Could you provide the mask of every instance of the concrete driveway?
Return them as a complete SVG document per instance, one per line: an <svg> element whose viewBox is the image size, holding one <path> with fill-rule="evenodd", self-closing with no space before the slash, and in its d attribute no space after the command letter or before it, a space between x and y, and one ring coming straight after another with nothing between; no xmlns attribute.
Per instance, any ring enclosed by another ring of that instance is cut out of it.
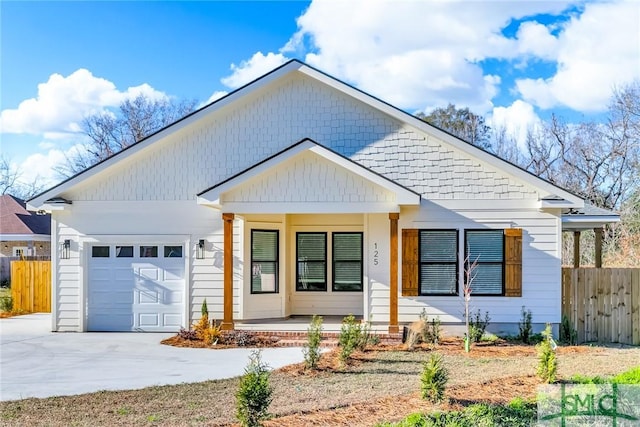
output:
<svg viewBox="0 0 640 427"><path fill-rule="evenodd" d="M49 314L33 314L0 320L0 400L4 401L35 397L43 397L80 394L102 390L138 389L150 386L196 382L237 376L243 374L251 349L236 349L218 350L179 348L161 345L159 341L173 334L148 333L50 333L51 322ZM301 348L272 348L261 351L263 359L272 369L303 360Z"/></svg>

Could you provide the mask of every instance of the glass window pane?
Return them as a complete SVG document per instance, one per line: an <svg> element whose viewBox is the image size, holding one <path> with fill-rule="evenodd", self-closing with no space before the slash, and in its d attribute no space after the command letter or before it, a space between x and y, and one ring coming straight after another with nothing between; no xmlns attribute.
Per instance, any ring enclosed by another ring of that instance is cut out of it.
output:
<svg viewBox="0 0 640 427"><path fill-rule="evenodd" d="M158 247L156 246L140 246L140 257L144 258L147 257L157 257L158 255Z"/></svg>
<svg viewBox="0 0 640 427"><path fill-rule="evenodd" d="M251 286L252 292L277 292L277 262L252 262L252 275Z"/></svg>
<svg viewBox="0 0 640 427"><path fill-rule="evenodd" d="M420 294L456 294L457 277L455 264L421 264L421 273Z"/></svg>
<svg viewBox="0 0 640 427"><path fill-rule="evenodd" d="M339 261L334 263L334 290L341 291L362 291L362 263L358 261L353 261L347 262Z"/></svg>
<svg viewBox="0 0 640 427"><path fill-rule="evenodd" d="M503 269L502 264L478 264L473 271L474 278L471 285L472 294L501 294L502 292Z"/></svg>
<svg viewBox="0 0 640 427"><path fill-rule="evenodd" d="M252 259L255 260L274 261L277 259L278 243L278 230L270 231L266 231L252 230Z"/></svg>
<svg viewBox="0 0 640 427"><path fill-rule="evenodd" d="M116 257L121 258L119 257L129 258L133 257L133 246L116 246Z"/></svg>
<svg viewBox="0 0 640 427"><path fill-rule="evenodd" d="M302 262L298 262L298 277L297 286L298 290L326 290L326 262L308 261L304 261Z"/></svg>
<svg viewBox="0 0 640 427"><path fill-rule="evenodd" d="M92 249L92 257L97 258L107 257L107 259L110 255L110 247L108 246L93 246Z"/></svg>
<svg viewBox="0 0 640 427"><path fill-rule="evenodd" d="M420 232L420 254L422 262L456 262L457 258L457 232L454 230L430 230Z"/></svg>
<svg viewBox="0 0 640 427"><path fill-rule="evenodd" d="M334 261L350 260L357 261L362 261L362 233L333 233L333 257Z"/></svg>
<svg viewBox="0 0 640 427"><path fill-rule="evenodd" d="M164 246L164 257L167 258L174 258L172 257L180 258L182 257L182 253L183 249L182 246Z"/></svg>
<svg viewBox="0 0 640 427"><path fill-rule="evenodd" d="M478 260L480 262L503 262L503 230L494 230L486 231L466 231L466 248L468 257L470 262Z"/></svg>
<svg viewBox="0 0 640 427"><path fill-rule="evenodd" d="M311 260L322 261L326 260L326 233L297 233L297 249L298 261L304 261Z"/></svg>
<svg viewBox="0 0 640 427"><path fill-rule="evenodd" d="M252 273L251 282L251 293L274 293L278 292L278 238L279 234L278 230L252 230L251 247L251 269Z"/></svg>

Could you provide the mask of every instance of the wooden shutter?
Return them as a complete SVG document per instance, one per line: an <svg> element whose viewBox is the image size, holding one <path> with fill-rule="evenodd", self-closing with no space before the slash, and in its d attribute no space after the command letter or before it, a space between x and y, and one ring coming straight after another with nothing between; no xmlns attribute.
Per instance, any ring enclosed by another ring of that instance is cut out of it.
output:
<svg viewBox="0 0 640 427"><path fill-rule="evenodd" d="M418 296L418 271L419 265L418 254L419 238L417 229L402 229L402 296Z"/></svg>
<svg viewBox="0 0 640 427"><path fill-rule="evenodd" d="M510 297L522 297L522 229L505 229L505 296Z"/></svg>

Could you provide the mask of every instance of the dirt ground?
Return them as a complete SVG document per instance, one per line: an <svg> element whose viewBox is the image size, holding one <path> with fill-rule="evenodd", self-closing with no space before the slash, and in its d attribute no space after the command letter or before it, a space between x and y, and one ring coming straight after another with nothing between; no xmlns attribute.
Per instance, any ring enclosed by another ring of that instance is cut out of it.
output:
<svg viewBox="0 0 640 427"><path fill-rule="evenodd" d="M534 347L503 343L475 346L470 353L465 353L459 341L445 341L434 350L442 354L450 375L447 392L448 403L438 406L429 405L419 397L419 377L423 362L429 356L430 348L420 348L413 351L400 351L394 346L379 346L373 350L357 354L352 364L343 369L339 367L334 352L323 355L319 371L309 373L300 365L289 366L272 373L270 382L274 390L270 411L274 417L264 425L271 426L371 426L379 422L399 420L413 412L456 408L477 402L506 403L516 397L533 398L539 383L535 376L536 354ZM0 403L0 425L15 426L164 425L168 426L199 425L215 426L235 424L235 392L239 381L235 379L116 392L102 392L83 395ZM579 346L558 348L559 379L570 379L574 374L604 376L613 375L640 364L640 347L628 348Z"/></svg>

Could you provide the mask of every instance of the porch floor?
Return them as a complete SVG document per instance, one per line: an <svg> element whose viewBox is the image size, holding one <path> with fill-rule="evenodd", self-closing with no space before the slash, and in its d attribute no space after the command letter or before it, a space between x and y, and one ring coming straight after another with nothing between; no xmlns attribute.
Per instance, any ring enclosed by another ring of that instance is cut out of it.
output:
<svg viewBox="0 0 640 427"><path fill-rule="evenodd" d="M271 332L301 332L306 333L312 320L312 316L289 316L291 317L280 319L267 319L235 321L235 329L240 330L262 332L260 331ZM340 333L342 322L344 316L322 316L323 320L322 327L324 333ZM380 334L384 334L388 333L388 324L382 323L371 323L371 331ZM355 316L356 319L362 321L362 316Z"/></svg>

